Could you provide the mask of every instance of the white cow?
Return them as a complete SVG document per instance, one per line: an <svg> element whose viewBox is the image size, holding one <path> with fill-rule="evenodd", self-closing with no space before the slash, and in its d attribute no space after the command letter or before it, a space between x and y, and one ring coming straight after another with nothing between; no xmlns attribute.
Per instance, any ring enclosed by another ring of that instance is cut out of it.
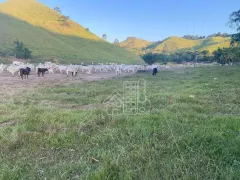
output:
<svg viewBox="0 0 240 180"><path fill-rule="evenodd" d="M115 66L116 75L121 75L122 71L122 67L120 66Z"/></svg>
<svg viewBox="0 0 240 180"><path fill-rule="evenodd" d="M14 62L11 64L15 65L23 65L25 63L17 61L13 61Z"/></svg>
<svg viewBox="0 0 240 180"><path fill-rule="evenodd" d="M18 71L19 73L19 71L21 67L17 65L11 65L7 68L7 72L8 71L12 74L13 78Z"/></svg>
<svg viewBox="0 0 240 180"><path fill-rule="evenodd" d="M69 76L69 73L72 73L72 76L76 76L78 72L79 68L78 66L74 65L69 65L69 67L68 65L66 69L67 77Z"/></svg>
<svg viewBox="0 0 240 180"><path fill-rule="evenodd" d="M0 69L0 73L4 73L3 72L7 67L7 65L5 65L2 63L1 62Z"/></svg>
<svg viewBox="0 0 240 180"><path fill-rule="evenodd" d="M82 72L85 72L85 70L87 74L92 74L93 66L81 66L80 68Z"/></svg>
<svg viewBox="0 0 240 180"><path fill-rule="evenodd" d="M57 67L61 74L64 74L62 73L67 72L67 66L61 65L57 66Z"/></svg>

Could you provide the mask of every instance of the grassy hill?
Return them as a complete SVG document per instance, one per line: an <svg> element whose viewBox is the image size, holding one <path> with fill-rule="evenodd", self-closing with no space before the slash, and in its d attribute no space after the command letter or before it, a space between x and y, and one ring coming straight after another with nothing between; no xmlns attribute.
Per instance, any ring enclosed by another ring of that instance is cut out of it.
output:
<svg viewBox="0 0 240 180"><path fill-rule="evenodd" d="M59 34L75 36L86 38L87 39L100 40L102 39L92 33L85 30L85 28L78 24L70 20L68 22L68 26L63 26L61 22L60 21L62 15L54 10L49 8L46 6L40 3L35 0L9 0L6 2L1 4L0 7L0 12L14 17L27 22L35 26L42 27L52 32L58 33Z"/></svg>
<svg viewBox="0 0 240 180"><path fill-rule="evenodd" d="M198 40L190 40L177 37L173 36L175 37L170 37L156 47L154 50L159 52L163 52L165 50L169 52L173 52L179 50L179 49L190 48L195 46L199 44L201 42Z"/></svg>
<svg viewBox="0 0 240 180"><path fill-rule="evenodd" d="M133 46L127 45L129 46L121 46L128 49L129 50L138 49L139 54L146 52L162 53L162 52L166 51L170 53L171 52L181 51L186 50L196 50L200 51L207 50L212 53L212 52L218 48L229 47L231 38L227 37L212 37L204 39L195 40L191 40L174 36L172 37L166 38L165 40L151 43L149 44L142 44L142 47L138 46L133 43L131 45ZM142 40L143 43L146 40ZM126 44L126 40L124 43Z"/></svg>
<svg viewBox="0 0 240 180"><path fill-rule="evenodd" d="M120 46L125 48L137 54L141 53L142 49L143 48L150 45L151 43L152 45L152 42L144 40L134 37L128 37L125 41L121 42L120 41Z"/></svg>
<svg viewBox="0 0 240 180"><path fill-rule="evenodd" d="M0 5L0 52L7 52L14 47L13 42L17 39L24 42L24 43L32 52L35 61L40 61L58 58L61 63L76 63L84 62L86 63L99 62L106 63L104 62L131 63L142 63L142 59L138 56L118 46L109 43L102 40L97 36L92 33L85 30L85 28L72 21L68 21L68 26L63 26L59 19L62 15L34 0L10 0Z"/></svg>
<svg viewBox="0 0 240 180"><path fill-rule="evenodd" d="M231 38L229 37L224 37L226 38L220 37L213 37L211 38L210 38L206 40L203 41L202 46L201 48L200 46L200 50L209 50L207 51L212 52L219 48L226 48L230 46Z"/></svg>

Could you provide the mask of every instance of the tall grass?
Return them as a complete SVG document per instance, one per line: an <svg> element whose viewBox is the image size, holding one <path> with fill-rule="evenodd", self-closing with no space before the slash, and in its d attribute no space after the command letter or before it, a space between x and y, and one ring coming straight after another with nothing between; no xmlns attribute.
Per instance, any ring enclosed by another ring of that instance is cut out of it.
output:
<svg viewBox="0 0 240 180"><path fill-rule="evenodd" d="M240 135L240 109L239 68L233 67L206 67L173 71L161 71L155 78L148 74L137 74L132 77L80 84L64 85L25 92L22 97L13 97L12 103L1 104L1 121L17 121L15 125L0 127L0 179L116 179L238 179L240 175ZM147 82L147 96L151 103L151 110L148 114L132 116L120 116L112 117L107 115L102 103L113 92L122 93L122 86L124 81L139 80L144 78Z"/></svg>

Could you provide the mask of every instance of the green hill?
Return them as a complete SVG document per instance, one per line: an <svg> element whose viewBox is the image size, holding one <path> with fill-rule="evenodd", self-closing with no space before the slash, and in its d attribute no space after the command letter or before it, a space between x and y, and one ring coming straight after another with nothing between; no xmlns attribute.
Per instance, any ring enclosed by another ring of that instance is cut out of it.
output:
<svg viewBox="0 0 240 180"><path fill-rule="evenodd" d="M201 43L200 42L199 40L191 40L185 39L178 37L170 37L168 38L156 47L154 50L158 52L164 52L162 51L172 52L182 49L189 48L193 47Z"/></svg>
<svg viewBox="0 0 240 180"><path fill-rule="evenodd" d="M58 58L61 63L77 63L84 62L88 63L95 62L103 62L134 63L141 63L142 59L138 56L120 47L104 41L100 38L92 33L85 30L85 28L71 20L67 21L67 25L62 25L62 22L58 20L61 18L61 14L58 13L42 4L34 0L10 0L0 5L0 52L7 52L14 47L13 42L17 39L24 42L25 46L29 48L32 52L34 60L48 60Z"/></svg>
<svg viewBox="0 0 240 180"><path fill-rule="evenodd" d="M138 54L148 53L149 52L160 53L167 52L169 53L178 51L189 50L196 50L200 51L207 50L211 53L217 49L219 48L228 47L230 46L230 41L231 41L230 37L212 37L204 39L192 40L187 39L174 36L172 37L166 38L165 40L151 43L147 44L143 44L143 42L141 47L137 44L131 43L132 46L128 45L129 46L122 46L125 48L134 52L133 49L137 49L138 50ZM145 39L140 41L145 42ZM128 42L130 41L124 41L124 43Z"/></svg>
<svg viewBox="0 0 240 180"><path fill-rule="evenodd" d="M128 37L125 41L121 42L120 41L120 46L125 48L137 54L141 54L143 48L151 44L152 44L152 42L144 40L134 37Z"/></svg>
<svg viewBox="0 0 240 180"><path fill-rule="evenodd" d="M203 41L200 45L200 46L195 47L196 49L201 50L207 50L212 53L214 51L218 49L219 48L226 48L230 46L231 38L229 37L212 37L210 38L209 38L205 40L203 40Z"/></svg>

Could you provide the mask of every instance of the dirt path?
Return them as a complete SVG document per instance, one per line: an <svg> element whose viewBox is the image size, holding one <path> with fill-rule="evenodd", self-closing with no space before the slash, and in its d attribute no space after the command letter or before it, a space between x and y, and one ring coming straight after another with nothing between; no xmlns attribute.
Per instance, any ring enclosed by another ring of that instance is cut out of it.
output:
<svg viewBox="0 0 240 180"><path fill-rule="evenodd" d="M53 74L45 74L45 77L39 77L34 73L30 75L28 79L22 79L17 75L13 78L10 73L6 72L5 72L1 74L0 75L0 95L2 95L6 93L9 94L13 93L14 94L20 91L22 91L30 89L48 87L53 87L57 85L70 84L74 84L92 81L98 81L106 79L110 79L115 77L119 77L128 75L130 74L123 74L120 76L118 76L112 73L100 73L86 74L80 73L78 76L74 77L70 76L68 77L65 75L59 73Z"/></svg>

